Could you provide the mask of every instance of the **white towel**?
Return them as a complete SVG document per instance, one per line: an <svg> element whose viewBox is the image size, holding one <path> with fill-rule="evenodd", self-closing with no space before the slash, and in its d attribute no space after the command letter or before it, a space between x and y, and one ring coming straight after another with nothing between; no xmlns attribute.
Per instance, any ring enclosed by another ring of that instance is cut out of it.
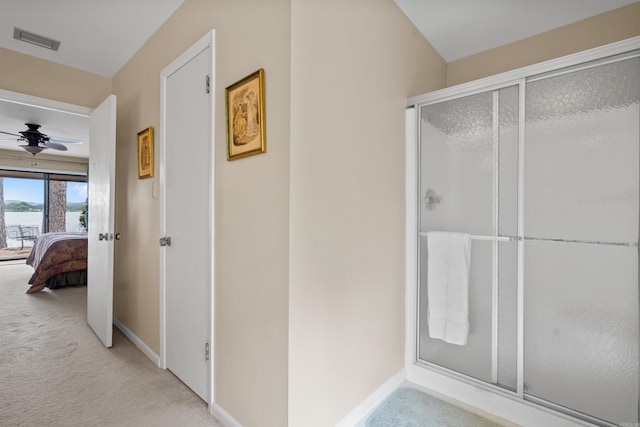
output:
<svg viewBox="0 0 640 427"><path fill-rule="evenodd" d="M446 342L459 345L466 345L469 331L468 310L468 292L470 265L470 258L471 236L465 233L441 232L427 232L428 250L428 321L430 337L444 340Z"/></svg>

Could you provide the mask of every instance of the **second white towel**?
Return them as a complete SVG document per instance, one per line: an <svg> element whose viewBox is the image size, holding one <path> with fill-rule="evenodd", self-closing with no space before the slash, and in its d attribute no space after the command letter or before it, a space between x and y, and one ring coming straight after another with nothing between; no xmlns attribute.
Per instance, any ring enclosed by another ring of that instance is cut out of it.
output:
<svg viewBox="0 0 640 427"><path fill-rule="evenodd" d="M449 343L460 345L466 345L468 337L469 327L468 291L469 283L471 235L466 233L440 232L427 232L428 250L428 317L429 333L430 337L443 340Z"/></svg>

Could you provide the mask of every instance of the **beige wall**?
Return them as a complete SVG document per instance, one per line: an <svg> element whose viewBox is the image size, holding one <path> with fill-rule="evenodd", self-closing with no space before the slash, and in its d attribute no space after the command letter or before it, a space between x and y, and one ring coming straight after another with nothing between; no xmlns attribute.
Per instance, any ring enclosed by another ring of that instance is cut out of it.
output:
<svg viewBox="0 0 640 427"><path fill-rule="evenodd" d="M91 108L97 107L110 93L110 79L90 73L6 49L0 47L0 88L11 91L68 103Z"/></svg>
<svg viewBox="0 0 640 427"><path fill-rule="evenodd" d="M290 251L289 427L333 426L386 380L404 367L404 253L405 103L407 97L445 87L445 63L391 0L321 1L292 0L291 198Z"/></svg>
<svg viewBox="0 0 640 427"><path fill-rule="evenodd" d="M245 426L283 426L287 424L287 399L289 154L290 1L286 0L187 0L113 79L113 91L118 97L116 223L124 238L116 245L114 314L156 351L159 351L158 239L159 235L159 200L152 197L152 187L159 177L138 181L136 169L136 133L148 126L159 127L160 96L159 75L162 69L211 29L216 29L216 65L215 88L216 220L215 367L215 402ZM262 67L265 71L267 146L266 154L230 162L226 160L224 88ZM185 134L185 150L190 136Z"/></svg>
<svg viewBox="0 0 640 427"><path fill-rule="evenodd" d="M107 78L26 55L6 49L0 47L0 89L16 92L90 108L97 107L110 93L111 82ZM44 153L38 154L37 166L32 166L32 156L26 152L0 149L0 167L28 170L40 170L75 173L86 173L88 160L74 157L58 156Z"/></svg>
<svg viewBox="0 0 640 427"><path fill-rule="evenodd" d="M100 76L6 49L0 47L0 89L16 92L90 108L94 108L110 94L110 80ZM32 156L28 153L0 149L0 167L15 168L25 170L41 170L80 173L87 173L87 159L83 159L52 155L43 153L38 155L38 166L32 167Z"/></svg>
<svg viewBox="0 0 640 427"><path fill-rule="evenodd" d="M578 52L640 35L640 1L628 6L571 24L566 26L451 62L447 64L447 87L489 76Z"/></svg>

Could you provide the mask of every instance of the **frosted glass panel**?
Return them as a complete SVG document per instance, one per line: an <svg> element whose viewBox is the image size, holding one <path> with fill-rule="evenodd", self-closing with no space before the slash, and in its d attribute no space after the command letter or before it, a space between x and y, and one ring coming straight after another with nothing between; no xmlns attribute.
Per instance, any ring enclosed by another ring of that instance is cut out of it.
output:
<svg viewBox="0 0 640 427"><path fill-rule="evenodd" d="M493 96L489 92L422 108L421 169L421 230L464 231L479 234L490 234L492 225L492 185L493 157L492 128Z"/></svg>
<svg viewBox="0 0 640 427"><path fill-rule="evenodd" d="M529 83L527 89L525 172L525 236L585 240L624 242L635 241L638 235L639 129L638 123L640 92L640 59L635 58Z"/></svg>
<svg viewBox="0 0 640 427"><path fill-rule="evenodd" d="M492 241L473 241L471 247L471 264L469 290L469 336L467 345L461 346L447 343L441 340L430 338L427 321L428 309L427 286L427 237L421 237L421 262L420 305L421 309L420 314L421 322L419 344L419 355L421 359L487 382L492 382ZM506 308L499 324L500 332L504 339L501 343L503 353L499 359L499 384L507 388L514 389L516 382L516 364L515 307L517 243L513 242L499 243L500 260L505 260L500 265L500 278L501 300Z"/></svg>
<svg viewBox="0 0 640 427"><path fill-rule="evenodd" d="M638 248L639 195L640 87L640 59L634 58L532 82L527 84L524 195L525 264L524 275L525 297L524 318L525 358L524 371L525 393L610 422L634 423L638 420Z"/></svg>
<svg viewBox="0 0 640 427"><path fill-rule="evenodd" d="M483 93L433 105L421 107L420 183L420 216L421 230L460 231L483 235L496 235L494 221L498 221L501 234L515 235L517 227L518 87L510 87L498 91Z"/></svg>
<svg viewBox="0 0 640 427"><path fill-rule="evenodd" d="M518 227L517 214L519 116L518 87L514 86L500 90L495 100L498 104L498 131L499 143L497 147L499 162L495 181L499 184L495 195L498 209L497 223L498 234L502 236L516 236ZM517 383L517 242L497 243L496 259L498 275L496 279L498 304L497 311L498 322L497 339L497 375L498 385L515 391Z"/></svg>
<svg viewBox="0 0 640 427"><path fill-rule="evenodd" d="M638 255L637 248L616 246L547 242L525 242L525 367L524 371L525 393L614 423L633 423L638 421Z"/></svg>
<svg viewBox="0 0 640 427"><path fill-rule="evenodd" d="M499 91L496 97L498 115L497 120L499 125L497 132L498 140L495 148L498 152L498 163L495 177L498 187L495 195L498 208L498 215L497 219L499 234L505 236L517 236L517 218L518 162L519 118L518 86L513 86Z"/></svg>
<svg viewBox="0 0 640 427"><path fill-rule="evenodd" d="M498 385L515 391L517 383L517 242L502 242L498 244L498 332L497 374Z"/></svg>
<svg viewBox="0 0 640 427"><path fill-rule="evenodd" d="M419 347L420 359L445 367L488 382L491 382L491 306L492 302L491 281L491 243L485 241L479 242L473 241L471 247L471 265L469 289L469 336L467 345L461 346L430 338L427 321L427 309L428 305L427 290L427 238L422 236L421 241L421 293L421 315L420 342Z"/></svg>

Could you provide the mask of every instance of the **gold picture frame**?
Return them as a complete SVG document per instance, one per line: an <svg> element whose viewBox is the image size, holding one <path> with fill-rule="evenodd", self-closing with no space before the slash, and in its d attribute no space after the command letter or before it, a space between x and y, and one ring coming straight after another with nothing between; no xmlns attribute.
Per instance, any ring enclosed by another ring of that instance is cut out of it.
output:
<svg viewBox="0 0 640 427"><path fill-rule="evenodd" d="M139 179L153 177L154 173L154 151L153 128L150 126L137 134L138 165L138 175Z"/></svg>
<svg viewBox="0 0 640 427"><path fill-rule="evenodd" d="M266 126L264 84L264 71L262 68L225 89L226 118L227 126L227 160L234 160L266 152Z"/></svg>

